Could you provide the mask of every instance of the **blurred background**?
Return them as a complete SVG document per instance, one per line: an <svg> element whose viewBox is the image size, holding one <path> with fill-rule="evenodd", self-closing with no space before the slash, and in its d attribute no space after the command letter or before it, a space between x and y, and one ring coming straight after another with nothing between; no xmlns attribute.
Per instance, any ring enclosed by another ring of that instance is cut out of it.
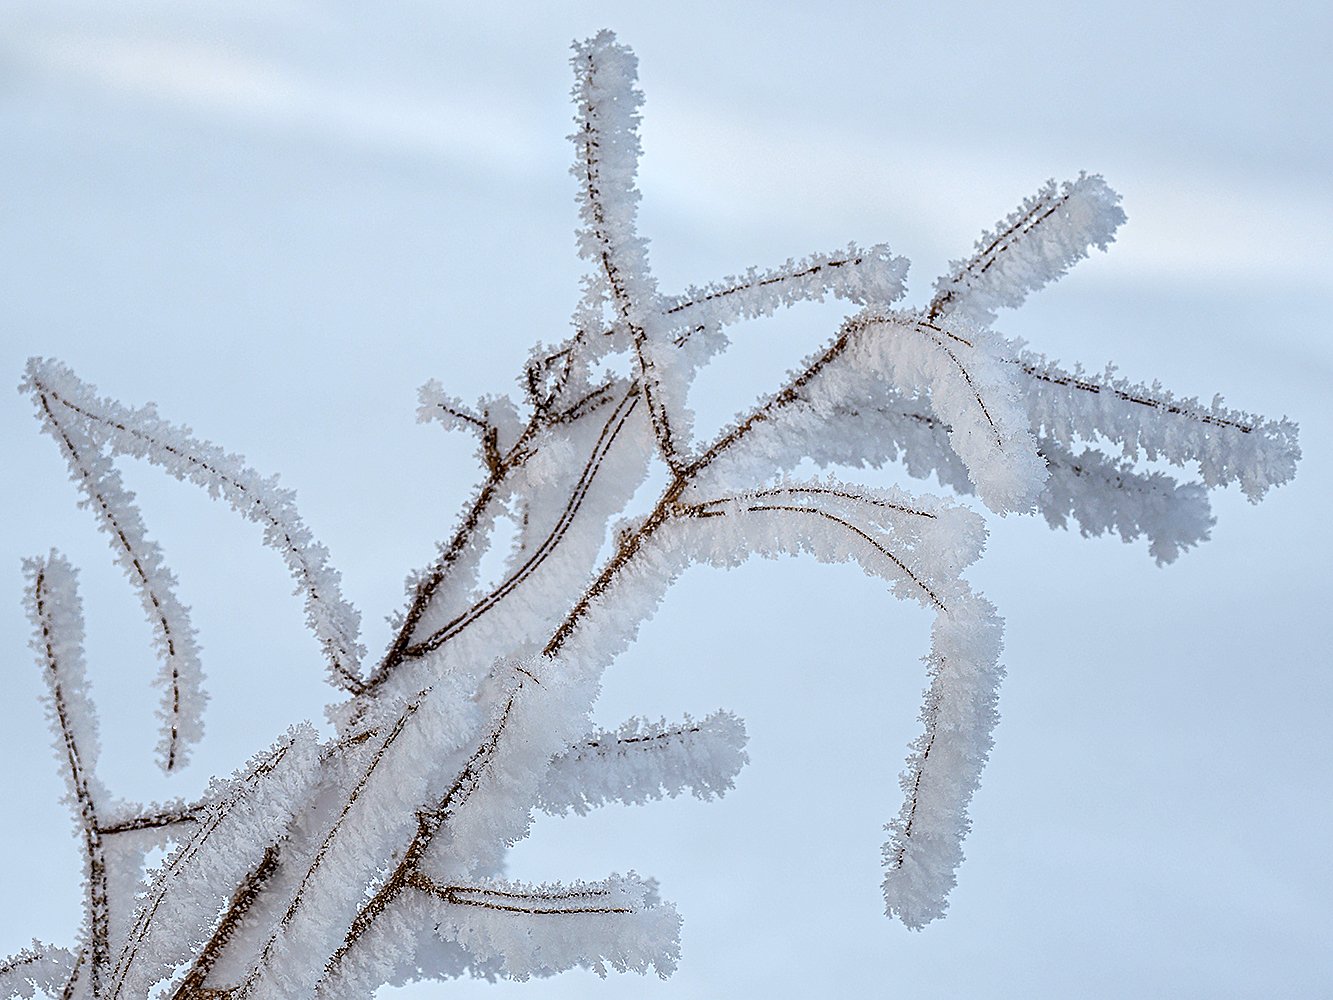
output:
<svg viewBox="0 0 1333 1000"><path fill-rule="evenodd" d="M934 277L1044 180L1100 171L1122 195L1129 220L1112 247L999 323L1066 364L1116 362L1125 376L1302 424L1299 476L1254 508L1233 489L1214 496L1214 539L1162 570L1139 544L1049 530L1039 518L992 518L989 551L968 577L1007 618L1003 713L948 917L917 934L883 918L878 855L919 706L929 620L850 568L794 561L688 573L607 678L599 721L732 709L748 721L752 763L721 802L678 800L538 823L512 859L516 878L587 879L631 868L656 878L685 916L681 970L669 981L577 972L528 984L415 984L380 997L673 997L854 995L936 997L1308 997L1333 995L1333 823L1329 593L1333 349L1329 337L1333 14L1325 3L1004 4L593 3L93 2L10 0L0 8L0 375L16 385L29 355L54 356L127 406L155 400L164 416L282 476L363 613L371 656L382 647L408 571L427 562L480 473L470 439L414 423L415 388L432 376L463 399L512 390L529 346L565 337L582 267L574 254L569 42L608 26L637 51L644 93L641 225L664 292L814 251L885 240L913 261L913 303L925 302ZM330 691L282 565L249 523L146 465L123 465L199 628L211 700L195 765L168 784L155 775L149 628L25 396L1 393L0 644L6 669L0 776L0 955L38 939L69 944L79 924L79 862L21 607L21 558L57 546L82 568L90 671L103 722L103 780L130 799L194 795L301 717L320 722ZM735 329L735 347L695 388L699 431L718 425L830 336L844 310L826 304Z"/></svg>

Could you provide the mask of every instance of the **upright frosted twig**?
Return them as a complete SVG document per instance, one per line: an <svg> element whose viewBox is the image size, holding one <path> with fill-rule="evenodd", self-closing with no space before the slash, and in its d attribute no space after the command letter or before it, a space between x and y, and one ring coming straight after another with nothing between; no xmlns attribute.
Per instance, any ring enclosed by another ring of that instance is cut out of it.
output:
<svg viewBox="0 0 1333 1000"><path fill-rule="evenodd" d="M647 241L637 234L636 214L640 195L634 184L640 148L637 129L642 93L636 88L637 60L629 49L616 43L613 34L605 30L586 43L576 44L572 62L576 71L575 99L580 129L572 136L579 153L573 171L580 183L578 200L583 227L579 232L579 251L599 270L616 323L626 330L637 358L639 382L664 462L674 469L680 466L684 446L672 424L675 417L684 415L682 386L663 384L672 367L656 284L647 265Z"/></svg>
<svg viewBox="0 0 1333 1000"><path fill-rule="evenodd" d="M53 552L49 557L24 562L29 582L27 609L36 633L32 644L46 680L49 716L55 732L57 752L65 766L68 800L75 810L82 844L85 894L81 948L86 957L92 994L100 995L110 956L110 907L107 884L107 865L97 807L107 797L95 775L98 748L97 721L88 695L83 653L84 625L74 570L63 557Z"/></svg>
<svg viewBox="0 0 1333 1000"><path fill-rule="evenodd" d="M928 318L937 322L951 316L964 316L982 325L995 321L997 308L1019 306L1029 293L1059 278L1093 246L1105 250L1126 217L1118 205L1119 197L1100 176L1081 174L1078 179L1057 187L1052 179L991 231L982 234L971 257L951 263L951 272L935 282L936 292L928 309Z"/></svg>
<svg viewBox="0 0 1333 1000"><path fill-rule="evenodd" d="M259 754L230 780L216 780L190 834L154 874L138 909L136 920L112 967L107 997L134 1000L147 995L152 986L195 956L209 954L205 948L218 915L230 898L235 902L237 890L263 873L269 849L283 841L292 818L301 812L316 774L318 745L313 729L306 725L294 728L266 752Z"/></svg>

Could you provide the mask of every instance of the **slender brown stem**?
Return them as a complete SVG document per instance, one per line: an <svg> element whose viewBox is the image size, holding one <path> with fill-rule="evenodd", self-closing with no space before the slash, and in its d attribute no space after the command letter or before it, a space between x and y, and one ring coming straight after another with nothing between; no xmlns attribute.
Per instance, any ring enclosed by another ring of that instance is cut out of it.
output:
<svg viewBox="0 0 1333 1000"><path fill-rule="evenodd" d="M198 954L188 971L173 994L171 1000L202 1000L203 995L216 995L222 991L205 989L204 984L224 949L234 934L266 883L278 868L279 852L277 846L270 846L257 866L244 879L233 895L212 935Z"/></svg>
<svg viewBox="0 0 1333 1000"><path fill-rule="evenodd" d="M1120 400L1159 410L1164 413L1182 417L1212 426L1224 427L1248 434L1255 430L1253 425L1219 416L1151 397L1126 391L1055 370L1043 369L1032 364L1018 363L1025 374L1034 379L1094 394L1106 393Z"/></svg>
<svg viewBox="0 0 1333 1000"><path fill-rule="evenodd" d="M488 731L447 790L434 806L419 811L416 816L416 830L394 868L371 897L361 908L352 922L342 944L326 963L325 975L332 974L374 922L411 883L438 831L476 789L481 776L492 760L505 734L516 699L527 682L521 679L508 698L494 726ZM292 914L300 900L299 890L288 916ZM397 729L401 730L408 716L400 717ZM336 825L329 835L330 840L339 829ZM536 678L525 672L526 676L535 682Z"/></svg>
<svg viewBox="0 0 1333 1000"><path fill-rule="evenodd" d="M524 562L493 590L470 608L423 639L404 648L402 658L417 658L438 648L497 605L540 567L555 549L568 531L605 459L635 408L638 396L631 390L624 396L603 427L598 440L553 527Z"/></svg>
<svg viewBox="0 0 1333 1000"><path fill-rule="evenodd" d="M898 557L888 550L885 546L862 529L843 518L818 508L793 505L763 504L748 507L747 511L753 512L774 511L786 511L820 517L839 525L856 535L891 562L925 593L932 603L941 611L948 610L936 593Z"/></svg>
<svg viewBox="0 0 1333 1000"><path fill-rule="evenodd" d="M99 833L105 836L141 830L162 828L170 826L197 822L201 807L194 806L179 810L171 810L135 816L99 827Z"/></svg>
<svg viewBox="0 0 1333 1000"><path fill-rule="evenodd" d="M599 914L619 914L635 912L629 907L577 905L573 906L542 906L530 901L555 902L610 895L607 891L555 893L514 893L478 887L439 884L419 871L407 876L406 885L454 905L473 906L497 911L536 915ZM526 906L511 901L529 902Z"/></svg>
<svg viewBox="0 0 1333 1000"><path fill-rule="evenodd" d="M890 866L892 868L900 868L904 862L907 846L917 814L920 788L922 777L937 735L937 730L934 722L938 706L932 702L928 715L926 744L923 750L921 760L917 767L907 805L907 819L904 825L902 837L903 842Z"/></svg>
<svg viewBox="0 0 1333 1000"><path fill-rule="evenodd" d="M108 1000L116 1000L124 986L125 980L138 957L140 948L149 937L159 910L179 875L203 851L224 821L242 800L240 794L209 807L199 819L197 828L189 839L168 859L147 896L140 901L134 923L111 971L112 982ZM272 773L287 755L294 743L290 741L278 748L251 770L244 780L248 783Z"/></svg>
<svg viewBox="0 0 1333 1000"><path fill-rule="evenodd" d="M1069 194L1056 196L1052 201L1039 201L1011 223L1003 228L983 247L979 250L957 271L947 279L947 285L955 286L965 280L969 274L983 274L997 262L999 255L1008 249L1014 236L1026 236L1060 208L1068 200ZM933 321L941 316L956 297L956 287L947 287L935 296L928 307L927 318Z"/></svg>
<svg viewBox="0 0 1333 1000"><path fill-rule="evenodd" d="M615 551L592 584L588 587L555 631L543 650L543 656L554 657L572 635L593 604L607 589L615 579L632 561L646 540L673 516L672 508L688 484L684 478L676 478L669 485L650 514L636 530L623 535Z"/></svg>
<svg viewBox="0 0 1333 1000"><path fill-rule="evenodd" d="M835 488L798 485L759 490L743 494L746 500L785 496L802 495L830 496L892 510L911 515L935 519L935 514L882 499ZM707 501L681 510L690 514L706 514L712 508L733 502L738 498L726 497Z"/></svg>
<svg viewBox="0 0 1333 1000"><path fill-rule="evenodd" d="M609 286L617 313L632 339L640 373L640 387L646 403L662 457L673 472L679 472L682 465L666 405L659 396L661 386L654 373L654 366L648 354L648 334L635 318L637 310L615 259L615 251L607 223L605 207L601 199L600 162L597 157L599 138L590 116L590 109L586 109L582 133L584 138L579 147L582 157L584 188L591 217L591 232L600 249L598 257ZM586 60L586 74L589 81L596 74L596 66L590 53Z"/></svg>
<svg viewBox="0 0 1333 1000"><path fill-rule="evenodd" d="M313 857L275 931L270 934L246 979L231 989L237 997L250 996L257 980L269 961L281 932L291 924L300 908L306 903L305 892L328 853L334 840L342 831L342 824L373 776L386 755L405 729L429 691L423 689L404 709L393 727L373 754L363 773L343 803L338 815Z"/></svg>
<svg viewBox="0 0 1333 1000"><path fill-rule="evenodd" d="M87 868L87 890L88 939L93 996L100 995L103 977L110 957L109 905L105 854L94 799L65 696L60 665L55 646L54 625L49 607L45 571L38 570L33 583L34 602L56 718L60 731L79 819Z"/></svg>
<svg viewBox="0 0 1333 1000"><path fill-rule="evenodd" d="M767 276L750 281L741 282L705 293L699 296L678 301L663 310L664 315L672 315L708 302L732 296L752 289L769 287L794 281L815 275L827 270L850 266L854 267L862 263L863 257L857 256L832 259L819 264L815 264L798 271L771 273Z"/></svg>

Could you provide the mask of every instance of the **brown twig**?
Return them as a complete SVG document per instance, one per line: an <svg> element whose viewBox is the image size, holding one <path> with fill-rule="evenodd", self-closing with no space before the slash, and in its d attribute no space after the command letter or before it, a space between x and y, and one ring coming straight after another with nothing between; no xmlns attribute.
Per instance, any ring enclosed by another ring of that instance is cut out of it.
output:
<svg viewBox="0 0 1333 1000"><path fill-rule="evenodd" d="M826 269L860 265L864 259L859 256L834 259L810 266L800 271L770 274L769 276L750 281L742 282L723 288L707 292L703 295L681 300L663 310L664 315L672 315L711 301L723 298L756 288L768 287L793 281L818 274Z"/></svg>
<svg viewBox="0 0 1333 1000"><path fill-rule="evenodd" d="M204 984L224 949L267 882L278 868L279 852L277 846L270 846L257 866L243 880L233 895L214 931L173 993L171 1000L202 1000L207 996L225 995L229 990L206 989Z"/></svg>
<svg viewBox="0 0 1333 1000"><path fill-rule="evenodd" d="M496 605L532 574L550 555L569 529L603 462L635 407L638 397L632 389L624 395L603 427L596 444L571 492L570 496L551 530L541 541L530 556L489 593L468 609L421 640L403 647L402 659L417 658L438 648Z"/></svg>
<svg viewBox="0 0 1333 1000"><path fill-rule="evenodd" d="M600 196L600 164L596 154L599 142L588 108L585 112L582 133L584 138L579 147L582 158L584 186L591 217L591 232L600 249L599 259L612 294L612 299L621 321L629 331L633 342L640 373L640 387L645 400L662 457L673 472L678 472L682 465L668 411L664 403L658 396L660 385L654 374L654 366L648 355L648 334L635 319L636 308L614 259L615 251L608 230L605 209ZM586 73L589 80L595 75L596 67L591 54L586 57Z"/></svg>
<svg viewBox="0 0 1333 1000"><path fill-rule="evenodd" d="M1039 201L1013 222L999 231L986 246L977 251L962 267L947 279L947 285L955 285L961 282L971 273L981 274L990 269L1011 244L1006 242L1016 235L1026 235L1036 229L1068 200L1069 194L1057 195L1051 203ZM940 317L956 296L955 288L947 288L935 296L928 307L927 318L933 321Z"/></svg>
<svg viewBox="0 0 1333 1000"><path fill-rule="evenodd" d="M469 898L473 896L488 896L506 900L529 900L556 901L568 899L582 899L610 895L606 890L584 891L573 891L559 894L527 893L522 894L478 887L440 884L417 870L406 877L406 887L414 888L454 905L473 906L499 911L535 915L605 914L634 913L632 907L594 906L543 907L534 905L524 906L509 902L498 903L485 899Z"/></svg>
<svg viewBox="0 0 1333 1000"><path fill-rule="evenodd" d="M82 834L85 859L88 868L86 889L88 896L88 942L93 995L99 995L105 970L110 958L109 906L106 861L94 799L71 720L62 683L60 665L55 649L54 626L48 605L45 571L39 569L33 581L33 598L45 656L54 709L61 736Z"/></svg>

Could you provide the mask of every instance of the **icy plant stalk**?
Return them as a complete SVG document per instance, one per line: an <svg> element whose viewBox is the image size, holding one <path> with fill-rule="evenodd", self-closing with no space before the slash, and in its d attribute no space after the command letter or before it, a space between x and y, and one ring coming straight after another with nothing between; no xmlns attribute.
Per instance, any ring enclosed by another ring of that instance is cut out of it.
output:
<svg viewBox="0 0 1333 1000"><path fill-rule="evenodd" d="M990 749L1000 677L1001 619L961 575L983 550L984 518L956 501L826 478L790 478L805 459L825 468L895 462L1001 514L1040 511L1050 523L1144 539L1158 562L1169 562L1209 534L1207 489L1237 482L1253 501L1295 472L1295 428L1105 375L1063 369L995 332L995 317L1111 239L1123 218L1116 194L1096 175L1042 187L941 278L925 309L900 308L907 263L880 245L823 252L668 295L659 292L636 221L639 94L634 56L605 32L573 49L579 252L588 266L570 337L535 349L519 378L520 395L465 404L431 381L420 392L420 419L475 433L483 475L450 537L410 581L394 638L377 664L364 664L356 613L341 596L339 575L296 511L293 497L231 455L156 415L107 400L58 362L33 359L23 384L143 603L162 664L162 766L175 770L200 732L201 674L190 615L114 464L122 455L142 458L207 490L259 525L290 571L340 699L329 709L338 731L325 741L300 723L195 800L137 807L112 800L96 778L97 729L83 668L81 611L72 568L56 553L28 562L28 607L52 725L84 856L84 925L70 949L34 944L0 964L0 995L81 998L362 998L403 975L530 977L577 967L670 973L678 959L678 916L650 881L631 872L566 883L519 884L499 876L507 847L527 835L535 808L561 814L691 792L705 798L726 793L746 759L744 726L728 713L594 729L589 716L603 674L685 567L804 553L824 562L851 562L933 615L922 723L902 776L903 804L888 826L883 887L887 912L915 929L944 914L969 825L967 809ZM693 375L725 347L734 323L828 295L849 303L850 316L785 382L711 437L696 437L685 401ZM484 589L477 572L498 518L518 512L522 526L499 583ZM648 510L627 509L654 464L665 469L666 486ZM1200 484L1137 467L1144 458L1198 471ZM146 852L165 845L166 860L145 874Z"/></svg>

